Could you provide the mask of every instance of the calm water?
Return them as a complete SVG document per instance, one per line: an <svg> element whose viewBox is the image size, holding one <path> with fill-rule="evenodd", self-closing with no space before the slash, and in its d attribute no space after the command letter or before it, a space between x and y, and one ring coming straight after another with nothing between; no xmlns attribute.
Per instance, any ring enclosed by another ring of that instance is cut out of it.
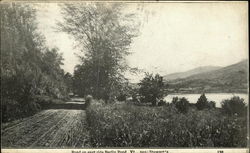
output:
<svg viewBox="0 0 250 153"><path fill-rule="evenodd" d="M215 101L216 105L216 107L221 107L221 101L223 101L225 99L229 99L234 96L239 96L239 97L244 99L245 103L249 104L248 103L248 94L241 94L225 93L209 93L205 94L208 100L211 101ZM171 94L169 95L164 98L167 102L171 102L174 96L175 97L184 97L188 99L190 103L196 103L201 94Z"/></svg>

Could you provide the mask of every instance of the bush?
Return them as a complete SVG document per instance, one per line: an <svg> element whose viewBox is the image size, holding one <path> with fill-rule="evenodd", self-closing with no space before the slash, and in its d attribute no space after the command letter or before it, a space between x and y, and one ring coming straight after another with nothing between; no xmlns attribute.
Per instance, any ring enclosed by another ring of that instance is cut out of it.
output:
<svg viewBox="0 0 250 153"><path fill-rule="evenodd" d="M1 102L1 106L2 106L1 110L2 114L2 122L6 122L11 121L16 119L21 118L32 115L38 111L39 111L41 107L40 106L39 104L33 101L28 101L21 103L18 102L14 100L3 98Z"/></svg>
<svg viewBox="0 0 250 153"><path fill-rule="evenodd" d="M17 101L8 99L2 99L1 102L1 111L2 115L1 116L2 122L6 122L14 119L14 117L15 119L17 115L18 117L21 111L19 108L19 105Z"/></svg>
<svg viewBox="0 0 250 153"><path fill-rule="evenodd" d="M55 99L48 96L40 95L38 96L34 96L36 97L32 98L32 101L38 104L40 104L38 105L42 108L40 109L46 109L50 108L50 106L55 104L59 104L63 103L63 100L59 99Z"/></svg>
<svg viewBox="0 0 250 153"><path fill-rule="evenodd" d="M135 94L132 94L132 102L137 103L141 102L139 101L140 97L139 99L139 95Z"/></svg>
<svg viewBox="0 0 250 153"><path fill-rule="evenodd" d="M172 102L174 105L177 103L179 98L177 97L173 97Z"/></svg>
<svg viewBox="0 0 250 153"><path fill-rule="evenodd" d="M41 108L45 108L49 107L49 104L50 106L53 102L52 103L52 98L51 98L47 96L36 96L33 98L34 102L38 103L41 107Z"/></svg>
<svg viewBox="0 0 250 153"><path fill-rule="evenodd" d="M208 101L208 107L211 109L216 108L216 103L214 101L210 101L209 103Z"/></svg>
<svg viewBox="0 0 250 153"><path fill-rule="evenodd" d="M93 97L91 95L87 95L85 99L85 103L86 107L89 107L90 106L93 99Z"/></svg>
<svg viewBox="0 0 250 153"><path fill-rule="evenodd" d="M167 101L161 100L158 102L158 106L162 106L169 105L165 102Z"/></svg>
<svg viewBox="0 0 250 153"><path fill-rule="evenodd" d="M163 99L163 87L164 89L163 79L160 75L156 74L154 77L153 74L150 74L146 73L146 75L143 79L139 84L140 88L139 87L140 102L147 103L152 103L153 106L156 106L157 104L157 100L159 99Z"/></svg>
<svg viewBox="0 0 250 153"><path fill-rule="evenodd" d="M202 110L205 109L210 108L209 105L209 103L204 93L203 93L198 100L196 104L196 106L198 110Z"/></svg>
<svg viewBox="0 0 250 153"><path fill-rule="evenodd" d="M241 98L237 96L235 96L230 99L229 99L222 101L221 105L222 107L223 112L229 115L236 115L243 116L247 116L247 107L245 103L244 104L244 99Z"/></svg>
<svg viewBox="0 0 250 153"><path fill-rule="evenodd" d="M89 125L90 137L90 142L93 147L246 147L247 141L247 119L243 118L223 116L218 109L196 111L196 109L190 109L186 114L178 113L175 107L171 105L164 107L158 107L138 106L126 104L93 104L86 110L87 118L87 124Z"/></svg>
<svg viewBox="0 0 250 153"><path fill-rule="evenodd" d="M43 109L47 109L50 108L51 105L55 104L59 104L63 102L62 100L58 99L54 99L50 97L46 96L44 96L38 95L40 96L35 96L25 101L15 101L17 100L3 98L2 101L2 121L5 122L11 121L17 119L33 115L34 114Z"/></svg>
<svg viewBox="0 0 250 153"><path fill-rule="evenodd" d="M189 101L184 97L183 97L180 99L179 100L177 96L177 100L176 97L174 97L172 102L175 106L179 112L183 113L187 113L189 108Z"/></svg>
<svg viewBox="0 0 250 153"><path fill-rule="evenodd" d="M126 101L126 95L124 94L120 94L117 98L118 101Z"/></svg>

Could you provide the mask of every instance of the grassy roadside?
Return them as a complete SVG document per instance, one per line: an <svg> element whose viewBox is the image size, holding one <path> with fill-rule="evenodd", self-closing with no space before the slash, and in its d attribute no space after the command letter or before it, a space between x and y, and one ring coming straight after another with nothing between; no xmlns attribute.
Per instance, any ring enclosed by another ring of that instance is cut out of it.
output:
<svg viewBox="0 0 250 153"><path fill-rule="evenodd" d="M86 111L88 125L89 125L91 144L94 147L246 147L247 137L246 135L247 131L247 119L242 117L234 116L230 117L224 114L218 109L203 110L199 111L193 107L185 114L179 113L173 105L157 107L141 106L137 106L125 103L117 104L119 103L111 104L100 104L96 102L88 107Z"/></svg>

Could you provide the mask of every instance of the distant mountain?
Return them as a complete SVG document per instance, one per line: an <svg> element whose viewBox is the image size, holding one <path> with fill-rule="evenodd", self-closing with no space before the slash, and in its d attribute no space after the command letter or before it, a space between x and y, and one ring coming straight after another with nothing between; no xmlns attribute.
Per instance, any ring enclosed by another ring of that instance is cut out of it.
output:
<svg viewBox="0 0 250 153"><path fill-rule="evenodd" d="M193 69L192 69L188 71L176 73L174 73L163 76L164 80L172 80L185 78L193 75L202 73L211 71L220 69L222 67L214 66L202 66L204 67L200 67Z"/></svg>
<svg viewBox="0 0 250 153"><path fill-rule="evenodd" d="M171 80L165 80L165 81L169 86L169 90L173 92L184 92L188 93L201 92L247 92L248 88L248 60L245 60L238 63L225 67L192 75L183 78Z"/></svg>

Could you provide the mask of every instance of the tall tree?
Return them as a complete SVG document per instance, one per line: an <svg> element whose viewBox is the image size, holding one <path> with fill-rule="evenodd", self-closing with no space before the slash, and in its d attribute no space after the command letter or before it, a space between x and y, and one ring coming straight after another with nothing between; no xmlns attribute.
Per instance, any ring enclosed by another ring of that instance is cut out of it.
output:
<svg viewBox="0 0 250 153"><path fill-rule="evenodd" d="M66 94L66 88L63 77L65 72L60 67L62 64L62 56L58 52L58 48L50 49L45 45L43 37L38 30L36 15L36 10L34 9L32 4L20 3L13 3L5 3L1 4L0 14L1 16L1 97L4 104L3 114L13 114L17 116L21 114L29 112L35 105L34 100L35 96L44 95L59 98L63 98ZM12 111L8 111L11 105L13 107ZM7 119L8 115L3 118Z"/></svg>
<svg viewBox="0 0 250 153"><path fill-rule="evenodd" d="M28 5L22 5L14 3L7 3L2 5L1 6L1 53L2 57L1 62L1 75L3 91L3 95L6 98L14 98L19 101L22 101L29 98L33 93L34 95L37 91L37 80L39 77L40 68L34 63L41 63L42 52L40 51L43 46L43 40L42 36L38 33L36 29L35 10Z"/></svg>
<svg viewBox="0 0 250 153"><path fill-rule="evenodd" d="M153 106L156 106L157 102L158 101L163 99L164 91L164 85L162 76L161 76L158 74L157 73L154 77L153 74L146 73L144 78L140 81L139 86L140 86L139 91L140 98L141 102L148 103L150 103L151 102Z"/></svg>
<svg viewBox="0 0 250 153"><path fill-rule="evenodd" d="M129 67L126 63L125 57L129 54L129 47L132 41L132 38L137 35L137 29L136 25L133 25L134 14L126 14L122 12L123 5L119 3L76 3L72 4L67 4L62 6L62 13L64 16L64 21L58 24L61 30L70 34L74 37L81 49L86 54L81 57L82 63L76 67L75 72L76 81L82 82L84 84L79 88L84 88L83 92L90 92L95 98L102 98L106 100L110 99L117 95L123 84L126 80L123 74Z"/></svg>

